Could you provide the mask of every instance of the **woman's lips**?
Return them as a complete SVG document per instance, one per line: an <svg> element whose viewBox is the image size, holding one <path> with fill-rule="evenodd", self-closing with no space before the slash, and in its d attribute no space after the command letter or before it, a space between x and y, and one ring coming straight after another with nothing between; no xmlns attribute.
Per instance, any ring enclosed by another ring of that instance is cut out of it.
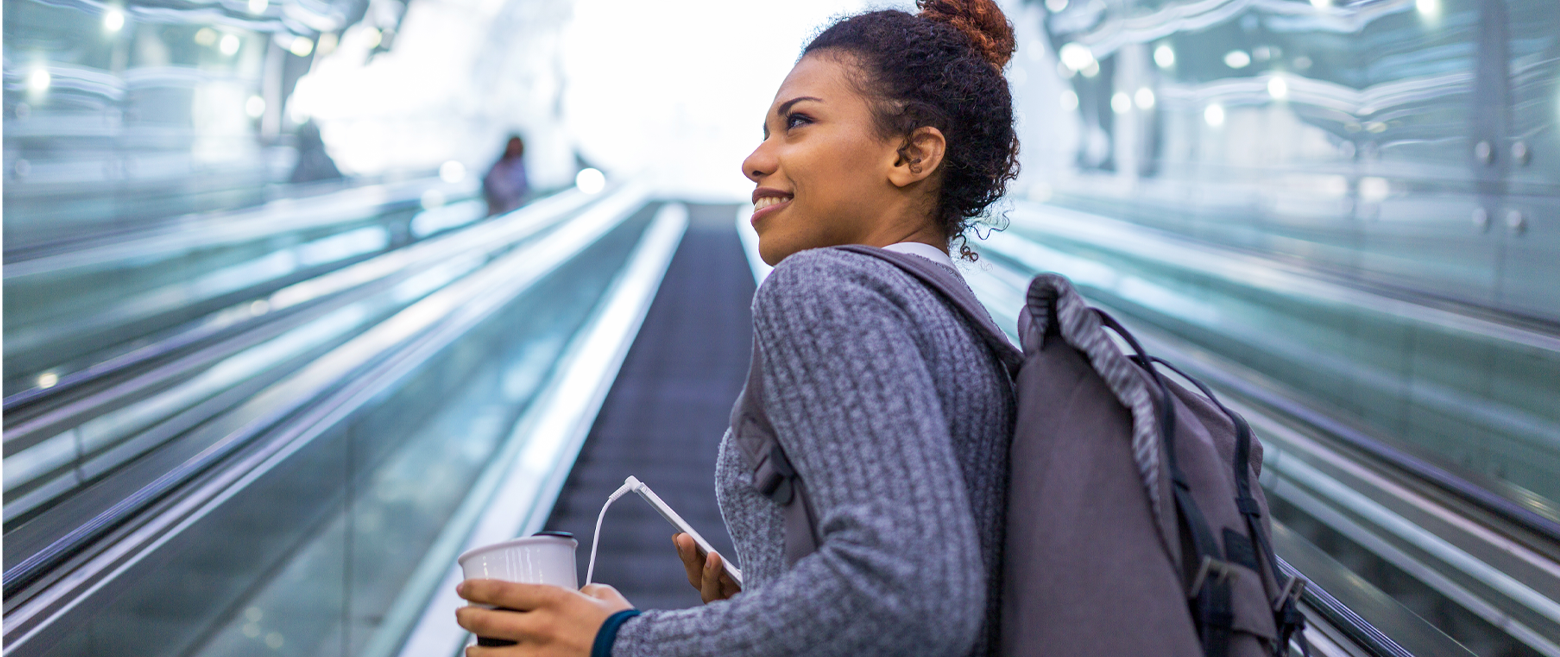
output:
<svg viewBox="0 0 1560 657"><path fill-rule="evenodd" d="M755 224L762 218L773 214L789 205L792 199L789 197L765 197L760 199L755 205L755 210L750 221Z"/></svg>

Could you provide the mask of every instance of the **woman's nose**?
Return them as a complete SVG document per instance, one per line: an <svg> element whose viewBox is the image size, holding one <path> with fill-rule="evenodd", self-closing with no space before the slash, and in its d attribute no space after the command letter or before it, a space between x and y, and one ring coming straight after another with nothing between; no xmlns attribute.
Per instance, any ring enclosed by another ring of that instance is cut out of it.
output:
<svg viewBox="0 0 1560 657"><path fill-rule="evenodd" d="M754 182L759 183L761 179L774 173L777 167L777 161L768 147L769 142L766 138L742 163L744 175Z"/></svg>

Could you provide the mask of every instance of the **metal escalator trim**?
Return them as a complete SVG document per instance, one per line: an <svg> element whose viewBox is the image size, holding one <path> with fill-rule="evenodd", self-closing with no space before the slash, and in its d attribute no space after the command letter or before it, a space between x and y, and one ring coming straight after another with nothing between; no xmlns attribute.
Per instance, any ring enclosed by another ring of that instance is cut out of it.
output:
<svg viewBox="0 0 1560 657"><path fill-rule="evenodd" d="M1006 325L1016 318L1015 311L1024 305L1024 285L1028 280L1027 273L1014 271L1008 267L999 266L991 269L968 272L967 278L972 288L998 319ZM1243 394L1252 384L1218 368L1200 366L1200 361L1185 354L1177 355L1181 350L1167 344L1152 331L1139 331L1139 335L1154 350L1194 368L1197 374L1221 387L1234 389ZM1500 627L1507 629L1524 642L1541 648L1554 646L1547 639L1513 621L1471 594L1451 597L1465 607L1472 603L1476 608L1470 609ZM1553 614L1555 603L1502 573L1496 572L1503 580L1490 586L1498 590L1516 588L1521 601L1537 603ZM1225 402L1253 422L1254 427L1261 425L1263 434L1284 430L1256 409L1232 400ZM1453 562L1464 564L1478 560L1462 552L1468 558ZM1446 544L1439 546L1461 553L1454 545ZM1479 572L1470 574L1477 578L1486 571L1475 567ZM1485 532L1487 540L1494 535L1489 532ZM1429 537L1441 543L1446 543L1437 537ZM1263 475L1271 476L1271 467ZM1442 584L1456 585L1448 580ZM1534 610L1543 615L1545 610Z"/></svg>
<svg viewBox="0 0 1560 657"><path fill-rule="evenodd" d="M1094 214L1033 203L1022 203L1009 215L1014 227L1050 234L1235 283L1279 293L1300 296L1316 302L1346 305L1366 311L1407 317L1432 326L1489 340L1560 354L1560 335L1552 334L1417 303L1326 280L1301 272L1271 259L1248 255L1163 233L1153 229ZM1012 248L1010 241L1023 239L1008 233L995 233L983 245L998 251Z"/></svg>
<svg viewBox="0 0 1560 657"><path fill-rule="evenodd" d="M7 465L7 491L56 470L58 466L29 456L33 452L51 449L56 438L67 437L75 444L74 468L66 473L75 483L56 478L44 487L6 502L6 518L12 519L85 484L110 467L171 440L162 424L175 414L183 427L226 410L203 402L168 404L169 397L196 395L187 402L224 394L243 369L266 368L289 359L261 356L259 352L269 351L330 319L321 312L309 312L299 316L304 322L282 320L282 325L295 329L278 334L269 321L224 343L206 349L35 418L28 419L6 431ZM379 267L388 278L371 297L348 295L322 310L333 315L348 311L358 311L358 320L331 330L341 334L381 313L379 309L364 313L357 306L375 299L386 309L423 295L481 265L482 258L509 248L511 242L530 236L552 224L555 217L581 206L589 196L581 194L492 225L490 229L466 239L446 240L436 249L425 249L414 257L385 258L393 268ZM108 452L90 457L104 445L93 445L116 436L112 442L138 442L146 444L127 450L111 445ZM216 385L209 379L220 370L227 370L227 385ZM200 418L185 418L195 405L206 409ZM38 463L32 470L11 467L31 461ZM155 416L145 418L147 405L159 407ZM147 432L155 425L162 438L151 437ZM264 340L251 339L256 332L268 335ZM402 290L416 283L418 290ZM186 371L198 371L193 377L184 375ZM418 282L433 276L432 282Z"/></svg>
<svg viewBox="0 0 1560 657"><path fill-rule="evenodd" d="M1284 472L1272 485L1273 493L1430 587L1442 595L1542 654L1560 657L1560 647L1541 633L1442 572L1435 563L1429 563L1381 536L1372 527L1384 529L1415 548L1432 555L1448 566L1545 617L1555 603L1488 565L1457 549L1438 537L1414 534L1414 527L1406 527L1407 522L1354 493L1354 499L1341 501L1331 496L1340 484L1321 474L1295 465L1300 459L1275 458L1274 469ZM1338 510L1335 505L1368 519L1373 525L1368 527ZM1314 493L1313 485L1330 490Z"/></svg>
<svg viewBox="0 0 1560 657"><path fill-rule="evenodd" d="M379 366L385 368L407 360L409 350L436 340L449 341L574 256L626 219L649 198L646 188L629 185L551 234L549 240L509 254L477 274L422 300L333 352L335 360L357 362L390 349L402 348ZM277 436L268 443L272 452L283 449L290 441L311 439L300 419L278 428L274 425L307 402L325 398L300 418L313 420L342 407L346 400L366 401L366 397L351 396L370 377L344 377L354 369L326 357L287 379L296 382L324 381L307 386L315 393L298 396L224 436L196 456L42 551L5 572L7 598L51 567L61 563L95 539L217 463L244 444L268 432ZM6 655L29 639L54 618L83 599L74 589L88 585L87 593L100 588L107 579L147 553L145 549L166 540L165 531L188 525L188 519L166 513L145 523L113 550L92 558L62 581L15 608L6 617ZM234 473L181 499L179 509L195 509L190 502L214 501L233 492L223 488L243 473ZM285 390L279 383L270 392ZM242 462L254 466L252 458Z"/></svg>
<svg viewBox="0 0 1560 657"><path fill-rule="evenodd" d="M581 193L566 193L538 201L469 231L441 236L286 287L263 299L269 310L259 318L245 312L246 320L265 324L281 313L370 284L421 275L454 258L500 252L515 243L533 236L595 198ZM111 401L107 390L30 420L6 429L5 440L9 450L17 440L24 440L41 426L61 424L61 413L76 414ZM144 361L175 350L176 345L163 348L161 342L148 347L150 353L137 360ZM101 379L130 366L133 362L93 372L93 377ZM180 344L189 341L181 335L169 339ZM63 386L58 385L42 392L52 393ZM204 332L204 326L197 326L195 332ZM17 403L38 401L35 397ZM9 404L5 411L14 412ZM219 311L218 317L230 311Z"/></svg>
<svg viewBox="0 0 1560 657"><path fill-rule="evenodd" d="M581 207L596 198L573 190L542 198L468 230L441 235L286 286L262 299L268 309L260 318L250 311L250 301L212 313L191 323L192 327L173 336L90 368L64 375L50 388L33 388L15 393L4 399L3 409L7 413L102 379L144 362L155 359L199 341L257 320L263 321L277 313L391 276L417 264L449 257L456 252L524 239L544 228L546 223Z"/></svg>
<svg viewBox="0 0 1560 657"><path fill-rule="evenodd" d="M1327 567L1319 560L1306 559L1310 576L1295 567L1286 559L1281 557L1278 561L1280 569L1285 576L1306 579L1308 584L1300 599L1303 604L1320 613L1328 624L1340 630L1352 641L1375 657L1415 657L1413 653L1404 648L1390 637L1331 594L1323 584L1332 584L1351 574L1346 572L1327 572ZM1378 598L1369 602L1383 602L1385 607L1398 612L1405 625L1424 631L1439 633L1427 623L1379 592L1366 589L1358 593ZM1284 553L1297 553L1296 541L1304 541L1276 522L1273 527L1274 548L1282 546ZM1438 657L1472 653L1462 650L1431 653ZM1454 641L1442 635L1445 643L1460 649ZM1361 595L1352 596L1359 605ZM1338 565L1333 571L1342 569Z"/></svg>
<svg viewBox="0 0 1560 657"><path fill-rule="evenodd" d="M1264 479L1281 475L1333 499L1333 503L1369 519L1374 525L1410 545L1551 622L1560 623L1560 604L1519 580L1405 518L1380 503L1294 458L1285 458L1282 449L1273 449L1264 466ZM1225 399L1225 403L1248 419L1258 434L1293 445L1307 445L1306 453L1328 458L1371 482L1383 491L1493 547L1498 554L1521 560L1537 570L1557 574L1559 566L1521 543L1470 520L1430 500L1367 470L1300 434L1261 410L1236 399ZM1342 524L1353 529L1344 533L1462 606L1543 654L1560 657L1560 646L1446 576L1441 571L1378 537L1374 532L1331 510L1306 492L1279 485L1286 482L1281 478L1274 487L1275 495L1305 497L1311 511L1328 515L1335 530ZM1180 361L1209 382L1243 396L1254 384L1223 368L1211 366L1187 354L1152 331L1139 331L1139 337L1154 350Z"/></svg>
<svg viewBox="0 0 1560 657"><path fill-rule="evenodd" d="M1223 387L1232 389L1327 431L1348 444L1437 486L1503 519L1556 543L1560 543L1560 520L1523 505L1510 497L1370 436L1346 423L1322 414L1277 392L1252 383L1218 368L1200 368L1198 373ZM1027 262L1043 262L1055 257L1035 259L1038 254L1055 254L1049 249L1016 236L997 234L987 244L999 258L1010 261L1014 267L1028 267ZM1120 278L1116 274L1099 265L1103 276ZM1028 280L1026 275L1015 272L1009 275ZM1080 281L1080 285L1088 285L1087 281ZM1018 298L1021 307L1022 294Z"/></svg>
<svg viewBox="0 0 1560 657"><path fill-rule="evenodd" d="M5 279L31 276L81 268L101 268L124 260L169 257L192 249L262 238L275 234L367 219L392 207L413 205L419 202L423 193L432 189L450 187L436 177L349 189L313 197L279 199L260 206L236 211L199 213L163 222L140 235L120 235L105 243L4 264ZM468 194L476 191L468 185Z"/></svg>
<svg viewBox="0 0 1560 657"><path fill-rule="evenodd" d="M568 345L551 379L523 417L516 422L502 451L482 474L405 586L359 657L421 656L454 652L466 634L448 616L460 603L452 591L460 576L454 558L472 548L533 533L545 522L639 330L688 225L688 214L684 205L664 205L584 328Z"/></svg>
<svg viewBox="0 0 1560 657"><path fill-rule="evenodd" d="M1429 482L1463 500L1494 515L1556 543L1560 543L1560 522L1517 503L1510 498L1464 478L1426 460L1370 436L1352 426L1264 386L1256 385L1242 378L1216 368L1201 368L1198 373L1224 388L1238 391L1241 395L1273 408L1315 427L1333 437L1421 480Z"/></svg>
<svg viewBox="0 0 1560 657"><path fill-rule="evenodd" d="M45 351L62 343L89 341L92 337L116 334L125 327L140 325L173 315L184 309L244 295L250 291L280 284L352 261L384 253L391 244L392 235L386 226L375 225L350 230L296 245L274 249L263 255L224 267L193 273L188 277L153 288L127 294L108 305L91 307L89 313L82 314L82 308L65 309L53 318L34 321L9 332L4 348L6 357Z"/></svg>
<svg viewBox="0 0 1560 657"><path fill-rule="evenodd" d="M1464 647L1390 596L1357 576L1320 549L1282 524L1274 521L1271 534L1276 549L1285 555L1279 561L1281 570L1291 577L1298 573L1310 582L1300 600L1303 604L1322 614L1326 620L1377 655L1417 654L1431 656L1472 654ZM1379 622L1364 621L1366 615Z"/></svg>

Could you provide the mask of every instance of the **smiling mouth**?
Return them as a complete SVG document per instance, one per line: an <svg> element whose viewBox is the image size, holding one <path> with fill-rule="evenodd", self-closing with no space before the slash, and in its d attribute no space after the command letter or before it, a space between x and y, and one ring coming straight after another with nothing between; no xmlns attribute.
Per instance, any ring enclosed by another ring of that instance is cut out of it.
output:
<svg viewBox="0 0 1560 657"><path fill-rule="evenodd" d="M758 212L775 205L781 204L789 201L790 197L767 196L757 200L754 204L754 213Z"/></svg>

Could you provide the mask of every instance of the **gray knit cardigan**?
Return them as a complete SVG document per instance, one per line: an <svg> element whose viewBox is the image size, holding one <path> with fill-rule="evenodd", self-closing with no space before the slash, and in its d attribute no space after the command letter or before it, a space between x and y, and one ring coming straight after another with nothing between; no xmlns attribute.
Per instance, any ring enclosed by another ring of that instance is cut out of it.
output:
<svg viewBox="0 0 1560 657"><path fill-rule="evenodd" d="M616 656L787 655L895 655L959 656L988 654L995 649L1008 450L1016 411L1012 387L1003 367L957 311L934 292L884 260L835 249L816 249L789 256L767 277L753 300L753 321L764 374L764 404L777 436L808 488L820 534L819 550L787 568L780 508L756 492L729 432L722 442L716 472L716 494L744 573L744 591L730 599L691 609L650 611L623 624L612 650Z"/></svg>

